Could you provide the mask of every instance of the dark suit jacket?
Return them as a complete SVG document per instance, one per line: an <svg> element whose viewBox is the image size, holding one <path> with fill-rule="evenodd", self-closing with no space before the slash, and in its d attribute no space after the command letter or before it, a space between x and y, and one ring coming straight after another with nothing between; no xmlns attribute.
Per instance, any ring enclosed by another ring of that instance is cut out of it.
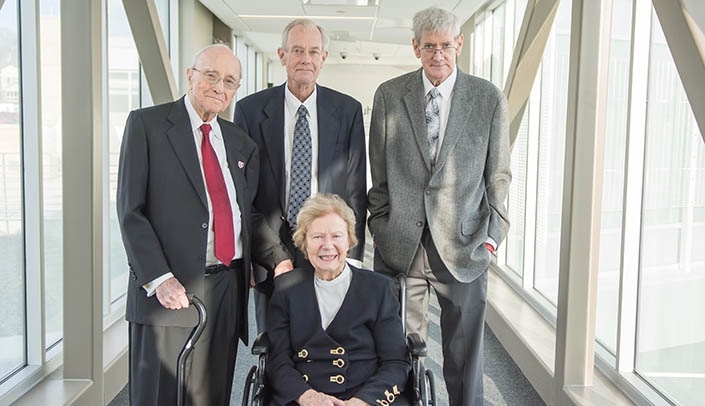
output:
<svg viewBox="0 0 705 406"><path fill-rule="evenodd" d="M441 259L452 275L461 282L471 282L488 269L490 255L484 244L489 235L498 245L505 238L509 225L505 203L511 180L507 104L503 93L489 81L463 73L458 69L447 125L435 167L431 167L425 120L423 70L419 69L381 84L375 94L370 129L370 161L373 186L369 192L369 227L376 245L375 269L393 273L409 271L425 227L429 229Z"/></svg>
<svg viewBox="0 0 705 406"><path fill-rule="evenodd" d="M406 357L406 348L399 311L399 305L392 280L386 276L350 266L352 273L351 285L337 314L325 331L322 327L314 286L313 272L300 268L278 277L275 283L276 287L270 303L267 327L271 348L266 371L272 385L275 404L285 405L293 401L309 388L345 399L356 396L370 404L376 404L377 399L387 400L385 392L402 393L408 379L410 366ZM337 382L332 382L331 377L337 378Z"/></svg>
<svg viewBox="0 0 705 406"><path fill-rule="evenodd" d="M361 104L351 97L322 86L317 86L318 144L318 191L337 194L351 206L356 216L356 236L359 244L348 253L350 257L362 261L364 253L365 225L367 211L366 188L366 148ZM279 231L283 243L289 247L294 257L297 253L291 242L291 235L286 218L286 182L284 162L284 128L285 84L277 87L266 89L244 98L236 104L234 122L248 133L258 146L262 159L259 187L254 203L255 208L262 213L271 228ZM255 264L255 276L258 283L267 277L265 270ZM295 266L302 266L303 256L298 256Z"/></svg>
<svg viewBox="0 0 705 406"><path fill-rule="evenodd" d="M192 309L168 310L162 307L155 296L147 297L142 286L167 272L172 272L188 292L203 296L206 247L209 217L205 186L185 102L183 97L174 102L137 110L130 113L126 123L120 157L117 194L117 211L130 268L126 316L128 321L140 324L187 327L196 324L196 314ZM270 258L270 267L286 258L286 253L273 233L260 232L261 217L257 219L251 209L253 195L258 183L259 159L255 145L238 127L219 118L219 124L223 134L229 169L235 186L242 223L243 257L245 269L250 269L250 249L255 246L258 250L254 254L259 258ZM247 343L247 289L242 293L240 336ZM242 275L242 287L248 287L249 276L246 271Z"/></svg>

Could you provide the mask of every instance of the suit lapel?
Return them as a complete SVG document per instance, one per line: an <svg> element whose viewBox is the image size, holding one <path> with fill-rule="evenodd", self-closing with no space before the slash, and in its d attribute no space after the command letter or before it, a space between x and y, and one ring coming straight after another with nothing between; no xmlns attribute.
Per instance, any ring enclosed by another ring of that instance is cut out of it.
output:
<svg viewBox="0 0 705 406"><path fill-rule="evenodd" d="M454 87L451 103L451 110L449 113L448 120L440 149L438 155L436 165L436 170L441 169L453 149L459 140L462 134L468 133L469 124L471 109L471 102L472 94L467 75L458 69L456 81Z"/></svg>
<svg viewBox="0 0 705 406"><path fill-rule="evenodd" d="M245 165L247 162L247 156L241 149L241 145L237 144L232 136L229 123L224 122L219 116L218 120L223 136L223 140L226 152L226 157L230 173L233 180L236 192L236 197L242 218L249 218L249 212L250 204L246 199L247 182L245 176ZM241 222L243 231L242 230L243 237L249 235L249 230L244 229L248 222Z"/></svg>
<svg viewBox="0 0 705 406"><path fill-rule="evenodd" d="M188 113L184 104L184 97L174 102L169 113L168 119L173 125L166 133L167 137L193 186L202 202L204 207L208 207L205 189L197 151L195 144Z"/></svg>
<svg viewBox="0 0 705 406"><path fill-rule="evenodd" d="M326 90L317 85L318 90L317 99L318 133L318 174L319 190L329 190L326 183L325 175L330 173L329 168L336 159L334 155L338 136L340 129L340 120L337 109L331 102L330 98L326 94Z"/></svg>
<svg viewBox="0 0 705 406"><path fill-rule="evenodd" d="M408 113L415 139L424 161L428 169L431 170L431 163L426 129L424 96L423 83L421 76L423 70L419 69L416 75L413 75L407 86L408 91L403 97L404 102Z"/></svg>
<svg viewBox="0 0 705 406"><path fill-rule="evenodd" d="M266 151L269 157L268 161L275 181L279 184L281 193L279 193L281 211L285 213L285 180L284 157L284 110L285 106L284 101L284 84L278 87L263 109L266 118L260 123L260 128Z"/></svg>

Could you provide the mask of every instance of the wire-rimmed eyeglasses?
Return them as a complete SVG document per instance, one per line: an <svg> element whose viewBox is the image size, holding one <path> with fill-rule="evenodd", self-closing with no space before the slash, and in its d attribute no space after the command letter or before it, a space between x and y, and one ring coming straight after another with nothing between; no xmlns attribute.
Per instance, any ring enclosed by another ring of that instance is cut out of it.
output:
<svg viewBox="0 0 705 406"><path fill-rule="evenodd" d="M444 44L439 47L429 44L427 44L419 48L421 51L429 55L435 55L436 52L438 52L442 55L455 51L459 47L456 45L448 44Z"/></svg>
<svg viewBox="0 0 705 406"><path fill-rule="evenodd" d="M192 69L197 72L201 73L203 75L207 82L213 85L217 85L222 79L223 83L223 86L228 89L231 90L237 89L239 86L239 80L233 79L235 78L229 77L221 78L216 72L212 71L202 71L194 67Z"/></svg>

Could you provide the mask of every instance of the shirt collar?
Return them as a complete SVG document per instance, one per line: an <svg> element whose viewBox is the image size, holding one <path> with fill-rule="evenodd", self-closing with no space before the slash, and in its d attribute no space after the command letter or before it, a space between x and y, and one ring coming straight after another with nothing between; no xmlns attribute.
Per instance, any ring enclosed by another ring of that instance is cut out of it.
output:
<svg viewBox="0 0 705 406"><path fill-rule="evenodd" d="M437 88L444 100L449 100L453 90L453 88L457 78L457 66L455 66L451 73ZM426 96L430 90L434 87L430 81L422 71L422 77L424 88L424 96Z"/></svg>
<svg viewBox="0 0 705 406"><path fill-rule="evenodd" d="M184 98L184 102L188 113L191 126L193 132L200 130L200 126L205 123L211 125L211 131L216 137L220 137L220 132L215 130L220 128L217 123L217 119L218 115L215 115L212 120L206 123L200 117L193 106L187 93Z"/></svg>
<svg viewBox="0 0 705 406"><path fill-rule="evenodd" d="M316 106L317 92L317 84L314 88L314 90L312 93L303 103L290 91L285 82L284 86L285 90L285 103L287 110L292 117L295 117L298 109L301 104L305 106L310 116L314 110Z"/></svg>
<svg viewBox="0 0 705 406"><path fill-rule="evenodd" d="M336 285L339 283L345 283L345 281L349 280L351 275L351 271L346 261L343 271L337 277L332 280L328 281L320 279L314 273L314 278L316 285L321 286L331 286Z"/></svg>

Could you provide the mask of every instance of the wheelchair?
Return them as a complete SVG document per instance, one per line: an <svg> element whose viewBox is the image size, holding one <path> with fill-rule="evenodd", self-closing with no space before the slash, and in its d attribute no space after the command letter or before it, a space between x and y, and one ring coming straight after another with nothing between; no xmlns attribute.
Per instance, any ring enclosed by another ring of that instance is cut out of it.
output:
<svg viewBox="0 0 705 406"><path fill-rule="evenodd" d="M411 365L411 369L406 391L412 406L437 406L433 371L425 368L422 360L427 354L427 346L417 333L406 334L406 278L404 274L397 274L399 285L400 313L406 338L407 352ZM250 368L245 381L245 387L243 391L242 406L266 406L269 399L266 384L267 379L265 372L267 358L269 347L269 340L266 332L262 332L256 338L252 346L251 353L258 357L258 363Z"/></svg>

